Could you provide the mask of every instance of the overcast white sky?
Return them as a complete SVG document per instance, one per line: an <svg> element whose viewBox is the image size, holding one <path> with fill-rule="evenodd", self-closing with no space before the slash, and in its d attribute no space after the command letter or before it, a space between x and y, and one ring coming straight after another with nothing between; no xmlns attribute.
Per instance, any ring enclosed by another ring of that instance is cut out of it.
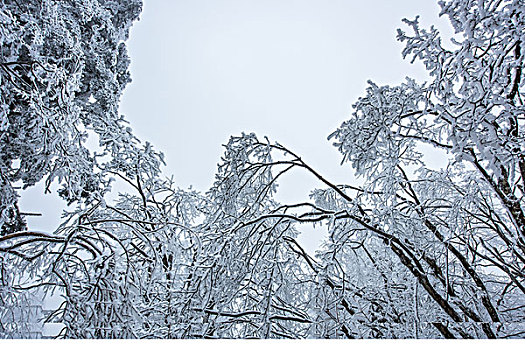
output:
<svg viewBox="0 0 525 350"><path fill-rule="evenodd" d="M132 27L129 43L133 83L127 87L122 100L121 109L140 139L149 141L166 155L165 175L173 174L180 188L191 186L204 191L211 185L218 161L229 136L252 131L284 144L301 155L304 160L337 183L352 181L350 165L340 166L341 156L326 138L350 115L352 103L362 95L369 79L379 84L399 84L407 75L422 81L425 77L422 65L413 65L401 59L401 44L395 41L396 28L404 28L400 19L420 14L422 23L448 27L446 18L438 18L439 8L434 0L188 0L145 0L141 20ZM43 192L40 187L32 190L20 201L23 210L44 212L44 218L31 218L30 225L37 229L53 230L59 220L56 213L61 206L59 200L46 196L44 210L37 203ZM281 197L291 200L306 198L310 189L318 184L297 173L293 178L283 178Z"/></svg>
<svg viewBox="0 0 525 350"><path fill-rule="evenodd" d="M129 49L133 82L127 89L122 100L121 111L131 121L134 131L140 138L149 140L165 153L168 166L165 173L173 174L181 187L192 186L204 191L211 185L217 162L230 135L253 131L284 144L296 151L316 167L340 181L345 181L348 173L339 169L340 154L325 139L350 113L352 104L364 91L368 78L382 84L399 84L407 75L424 78L422 67L401 60L401 45L395 41L396 29L402 26L401 19L421 14L424 23L444 22L436 16L439 10L435 0L374 0L370 1L332 0L146 0L141 18L132 28Z"/></svg>

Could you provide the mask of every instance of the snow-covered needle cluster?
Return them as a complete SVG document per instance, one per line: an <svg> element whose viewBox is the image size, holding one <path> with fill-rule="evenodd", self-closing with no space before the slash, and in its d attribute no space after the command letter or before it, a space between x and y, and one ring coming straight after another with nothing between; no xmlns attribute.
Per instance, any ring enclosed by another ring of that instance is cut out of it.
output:
<svg viewBox="0 0 525 350"><path fill-rule="evenodd" d="M64 326L58 337L81 338L525 338L525 109L524 105L525 5L522 0L441 0L441 15L448 17L456 33L451 43L444 44L436 28L422 29L417 19L405 21L405 31L398 30L398 40L404 43L403 57L423 63L431 78L422 85L409 78L398 86L379 86L370 82L365 94L354 104L352 115L329 137L361 179L360 183L335 184L284 145L249 134L230 138L217 171L215 184L205 193L181 189L159 174L163 156L135 138L118 111L119 98L129 78L125 41L131 24L140 14L141 2L98 0L3 0L0 13L0 337L38 337L31 329L36 321L28 309L58 294L63 303L44 320ZM63 223L53 232L39 232L27 227L17 201L21 189L41 181L60 184L59 195L77 208L64 214ZM306 202L280 204L275 198L281 176L298 171L309 173L320 182ZM297 240L306 224L322 225L329 232L320 248L312 255ZM114 178L128 183L134 189L112 201L104 199ZM440 170L425 164L434 151L447 158ZM86 146L88 138L95 137L99 143L95 149Z"/></svg>

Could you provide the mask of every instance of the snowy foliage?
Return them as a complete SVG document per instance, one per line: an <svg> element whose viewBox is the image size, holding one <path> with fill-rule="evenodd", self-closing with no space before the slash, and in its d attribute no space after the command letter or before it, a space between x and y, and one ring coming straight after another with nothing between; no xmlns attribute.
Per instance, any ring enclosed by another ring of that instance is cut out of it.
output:
<svg viewBox="0 0 525 350"><path fill-rule="evenodd" d="M447 15L457 34L450 46L444 47L438 30L421 28L417 19L404 21L409 31L398 31L398 39L405 44L403 56L423 63L431 77L423 85L409 78L398 86L379 86L371 81L364 96L355 103L353 114L329 137L361 179L361 184L335 184L287 147L249 133L229 139L213 185L206 194L178 189L172 180L160 180L159 167L162 158L147 144L141 148L116 113L118 98L128 78L122 42L140 6L119 7L117 2L82 2L83 6L69 7L69 2L47 2L22 16L15 1L2 6L2 51L29 55L2 62L2 131L14 141L2 142L1 179L5 234L1 237L0 336L23 337L22 330L9 327L17 310L24 310L35 291L61 294L65 302L48 318L64 324L60 337L87 338L521 338L525 333L525 131L523 52L525 8L521 0L454 0L440 2L443 17ZM86 197L53 234L18 230L15 181L30 185L44 177L60 179L62 196L71 202ZM306 171L320 182L308 201L282 204L275 200L280 177L293 171ZM314 256L303 249L297 239L306 224L327 229L327 237ZM103 197L109 173L127 182L134 189L110 204ZM111 158L103 164L83 146L81 126L98 134L105 154ZM44 57L39 37L53 30L60 44ZM426 163L434 151L447 159L439 171ZM94 52L84 39L112 48ZM23 64L32 54L39 58L38 64ZM20 169L13 169L15 159L22 159ZM64 10L70 17L49 15ZM100 26L82 27L96 19ZM36 124L24 124L30 114ZM52 150L45 159L41 154L46 148ZM68 81L80 72L75 84ZM34 15L45 10L46 17Z"/></svg>
<svg viewBox="0 0 525 350"><path fill-rule="evenodd" d="M108 156L114 162L118 159L134 158L139 151L134 137L122 116L118 114L119 99L124 88L130 81L128 69L129 62L125 44L131 24L137 19L142 6L141 1L77 1L31 0L25 1L7 0L2 2L0 10L0 160L0 224L4 233L14 232L25 227L17 206L16 186L29 187L44 179L47 190L55 179L61 186L59 193L67 202L86 201L100 198L108 188L110 181L107 172L115 166L107 161ZM87 149L86 142L90 133L98 137L100 151Z"/></svg>

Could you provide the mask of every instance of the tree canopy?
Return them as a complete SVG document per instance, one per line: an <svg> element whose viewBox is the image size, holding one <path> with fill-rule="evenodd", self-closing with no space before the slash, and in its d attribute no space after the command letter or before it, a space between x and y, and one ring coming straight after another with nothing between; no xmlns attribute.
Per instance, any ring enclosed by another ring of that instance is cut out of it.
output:
<svg viewBox="0 0 525 350"><path fill-rule="evenodd" d="M47 319L64 324L59 337L85 338L522 338L525 333L525 111L523 101L524 76L522 47L525 37L525 7L521 0L440 0L441 15L448 17L456 35L445 45L437 28L421 28L418 19L404 20L405 29L397 31L405 59L422 62L430 76L423 84L409 78L398 86L380 86L370 81L365 93L353 106L353 113L329 138L360 179L360 183L335 184L287 146L247 133L229 139L212 187L205 193L181 189L160 174L161 155L135 138L117 111L119 97L129 80L124 42L131 24L140 14L140 1L4 1L0 13L1 140L2 232L0 239L0 337L28 337L22 313L35 298L58 293L64 301ZM60 195L78 208L65 214L63 223L51 234L26 228L17 205L16 181L29 187L42 179L61 183ZM313 175L320 183L305 202L279 203L275 198L281 176L299 170ZM297 239L305 223L326 228L326 238L314 255L304 250ZM134 189L110 203L104 197L113 176L127 182ZM446 162L439 170L427 165L428 150L444 155ZM89 150L85 144L91 132L99 136L99 150Z"/></svg>

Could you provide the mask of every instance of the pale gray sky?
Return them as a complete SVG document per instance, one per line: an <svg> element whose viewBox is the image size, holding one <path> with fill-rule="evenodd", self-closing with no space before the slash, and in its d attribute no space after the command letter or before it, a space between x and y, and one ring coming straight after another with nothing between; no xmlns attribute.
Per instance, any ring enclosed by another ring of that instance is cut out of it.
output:
<svg viewBox="0 0 525 350"><path fill-rule="evenodd" d="M395 40L396 28L404 28L400 19L420 14L423 25L436 24L441 28L448 28L447 19L437 17L439 10L435 0L200 0L145 0L141 20L132 27L129 43L133 83L127 87L122 100L121 111L131 123L134 131L142 140L148 140L166 155L165 175L173 174L180 187L185 188L191 185L204 192L212 183L216 167L229 136L252 131L284 144L301 155L304 160L337 183L353 181L349 164L340 167L341 156L326 138L351 114L351 104L362 95L369 79L379 84L400 84L407 75L421 81L426 78L421 64L412 65L401 59L402 45ZM25 193L21 202L22 210L44 212L43 218L31 218L29 222L33 229L52 231L60 221L57 214L63 207L61 201L49 195L42 199L42 185ZM319 185L306 176L295 174L293 178L283 178L280 197L292 201L307 198L310 190Z"/></svg>

